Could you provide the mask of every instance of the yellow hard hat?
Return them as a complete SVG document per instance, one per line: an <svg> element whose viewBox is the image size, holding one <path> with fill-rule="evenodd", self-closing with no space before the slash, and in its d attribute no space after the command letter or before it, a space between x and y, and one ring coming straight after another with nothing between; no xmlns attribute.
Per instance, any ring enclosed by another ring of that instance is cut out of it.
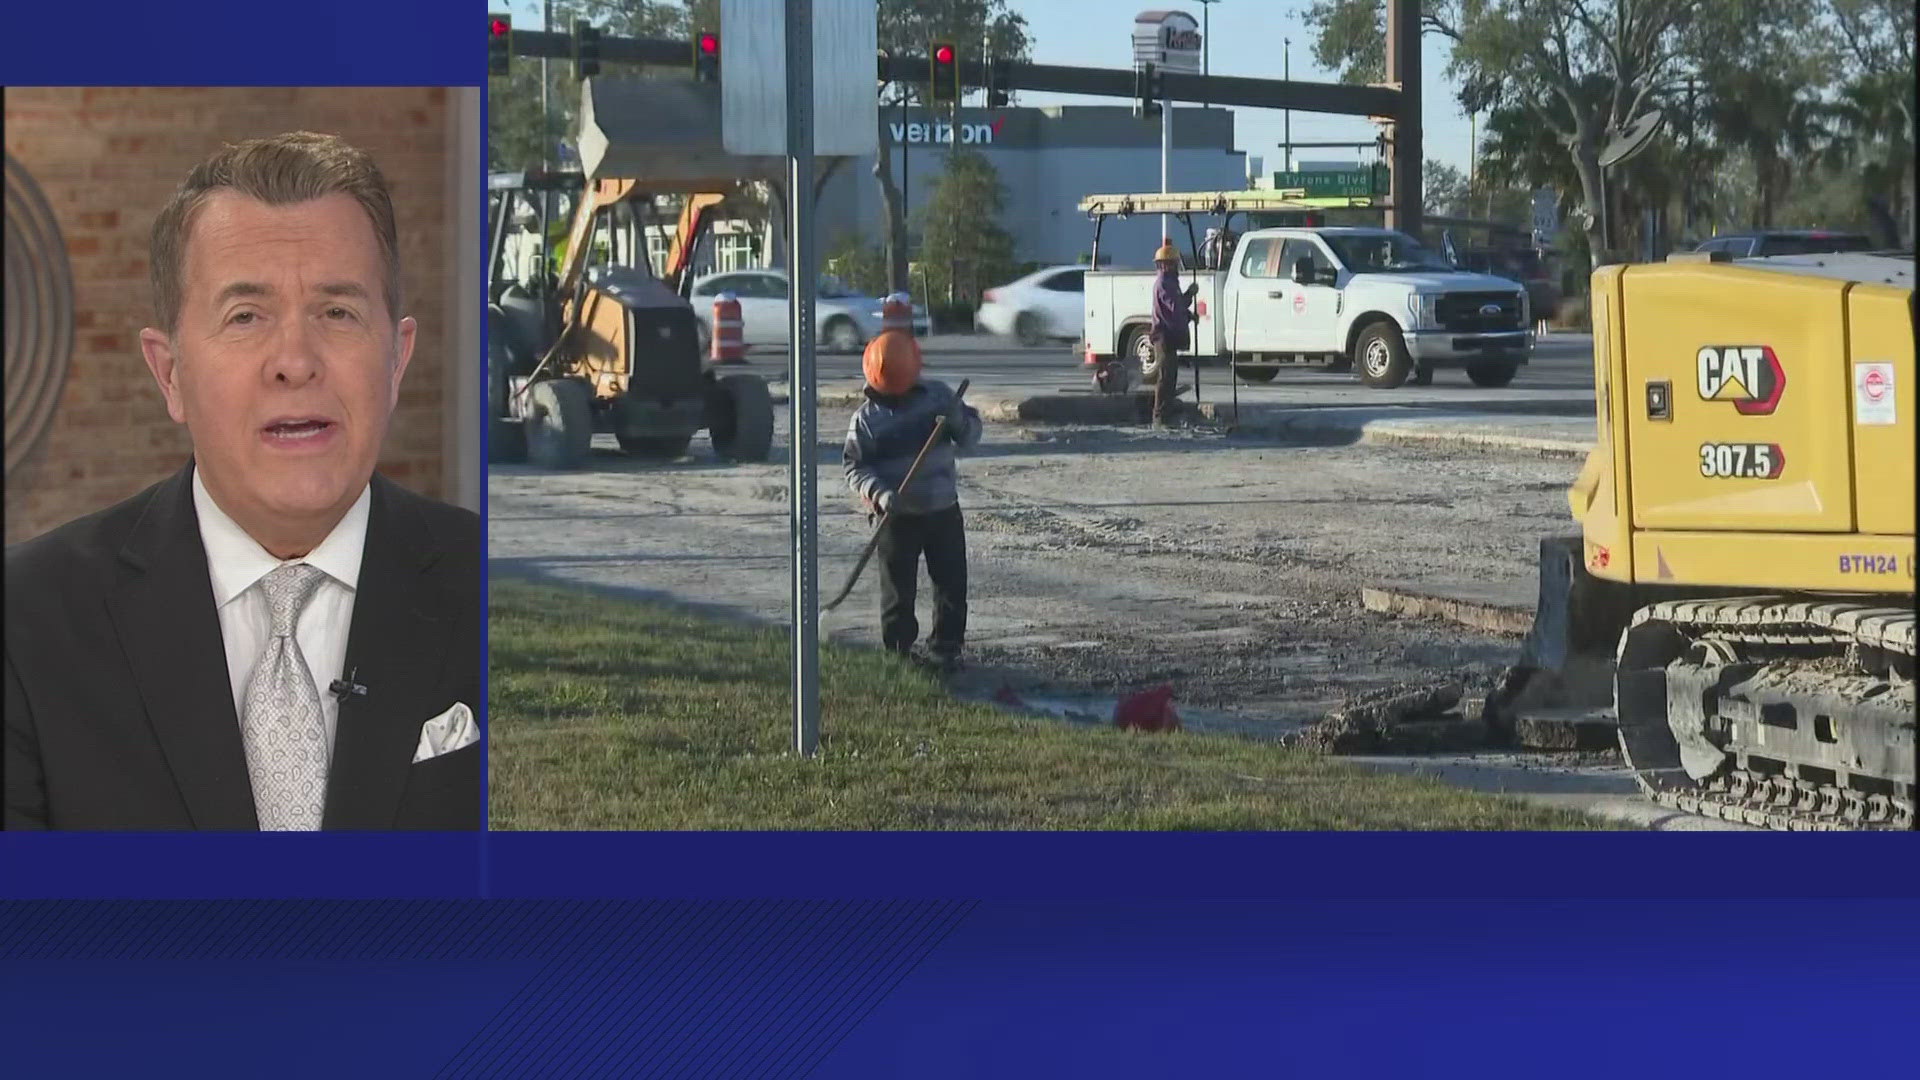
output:
<svg viewBox="0 0 1920 1080"><path fill-rule="evenodd" d="M1154 262L1169 261L1179 262L1180 258L1179 252L1169 241L1165 241L1154 253Z"/></svg>

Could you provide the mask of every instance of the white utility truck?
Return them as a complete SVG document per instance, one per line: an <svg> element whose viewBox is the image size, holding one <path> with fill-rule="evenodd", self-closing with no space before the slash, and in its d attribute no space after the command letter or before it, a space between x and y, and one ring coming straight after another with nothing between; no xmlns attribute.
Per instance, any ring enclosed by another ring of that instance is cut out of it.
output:
<svg viewBox="0 0 1920 1080"><path fill-rule="evenodd" d="M1352 370L1365 385L1385 389L1428 380L1436 367L1463 367L1476 386L1503 387L1529 359L1534 342L1525 288L1500 277L1462 271L1407 234L1379 227L1268 227L1205 245L1193 242L1191 214L1247 214L1253 219L1293 211L1306 215L1317 209L1262 191L1179 194L1090 196L1079 207L1095 219L1094 265L1098 265L1099 225L1109 215L1172 213L1186 225L1190 243L1180 275L1182 288L1198 285L1191 345L1182 360L1227 364L1242 381L1270 382L1283 365L1309 365ZM1090 270L1085 276L1084 353L1099 386L1109 391L1152 382L1156 374L1149 337L1154 270Z"/></svg>

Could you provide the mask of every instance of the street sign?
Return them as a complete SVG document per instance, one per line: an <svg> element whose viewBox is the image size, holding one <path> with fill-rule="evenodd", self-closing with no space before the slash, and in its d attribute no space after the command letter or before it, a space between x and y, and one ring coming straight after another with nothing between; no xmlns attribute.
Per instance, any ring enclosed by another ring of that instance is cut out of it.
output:
<svg viewBox="0 0 1920 1080"><path fill-rule="evenodd" d="M1135 18L1133 33L1133 57L1135 66L1152 63L1158 70L1186 74L1200 74L1202 67L1202 37L1199 21L1185 11L1151 10L1142 12Z"/></svg>
<svg viewBox="0 0 1920 1080"><path fill-rule="evenodd" d="M1347 170L1278 171L1274 174L1272 187L1279 190L1298 190L1309 198L1368 197L1387 194L1388 189L1388 177L1384 168L1377 166L1369 169Z"/></svg>
<svg viewBox="0 0 1920 1080"><path fill-rule="evenodd" d="M1537 238L1544 237L1550 239L1558 232L1559 226L1557 207L1557 195L1551 188L1541 188L1532 192L1532 228Z"/></svg>
<svg viewBox="0 0 1920 1080"><path fill-rule="evenodd" d="M745 156L778 156L787 154L787 92L785 6L760 0L721 0L721 54L722 142L728 153ZM876 0L812 0L812 107L815 156L860 156L878 151L878 98L873 85L873 63L878 50Z"/></svg>

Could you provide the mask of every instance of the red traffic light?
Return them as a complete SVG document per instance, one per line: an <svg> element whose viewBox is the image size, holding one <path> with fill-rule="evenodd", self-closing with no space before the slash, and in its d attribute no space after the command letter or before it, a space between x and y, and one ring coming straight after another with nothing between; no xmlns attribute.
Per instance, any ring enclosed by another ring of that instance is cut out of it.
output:
<svg viewBox="0 0 1920 1080"><path fill-rule="evenodd" d="M935 62L942 64L951 64L954 60L954 50L952 46L943 44L936 48L934 55Z"/></svg>
<svg viewBox="0 0 1920 1080"><path fill-rule="evenodd" d="M698 48L701 54L709 56L717 55L719 51L719 39L717 34L703 33L698 36Z"/></svg>
<svg viewBox="0 0 1920 1080"><path fill-rule="evenodd" d="M490 36L498 37L507 35L510 31L511 25L509 19L495 18L489 21Z"/></svg>

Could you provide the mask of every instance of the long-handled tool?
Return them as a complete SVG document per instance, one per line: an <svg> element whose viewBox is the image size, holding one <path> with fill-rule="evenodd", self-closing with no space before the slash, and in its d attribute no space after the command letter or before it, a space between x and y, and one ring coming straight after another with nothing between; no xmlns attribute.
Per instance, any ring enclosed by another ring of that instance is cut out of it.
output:
<svg viewBox="0 0 1920 1080"><path fill-rule="evenodd" d="M835 597L823 606L822 612L833 610L849 596L868 562L874 553L883 530L893 511L889 509L882 518L843 587ZM898 499L906 490L913 480L924 459L944 432L948 416L944 414L937 418L932 432L913 462L895 492L896 506ZM955 402L962 400L971 380L962 380L955 394Z"/></svg>

